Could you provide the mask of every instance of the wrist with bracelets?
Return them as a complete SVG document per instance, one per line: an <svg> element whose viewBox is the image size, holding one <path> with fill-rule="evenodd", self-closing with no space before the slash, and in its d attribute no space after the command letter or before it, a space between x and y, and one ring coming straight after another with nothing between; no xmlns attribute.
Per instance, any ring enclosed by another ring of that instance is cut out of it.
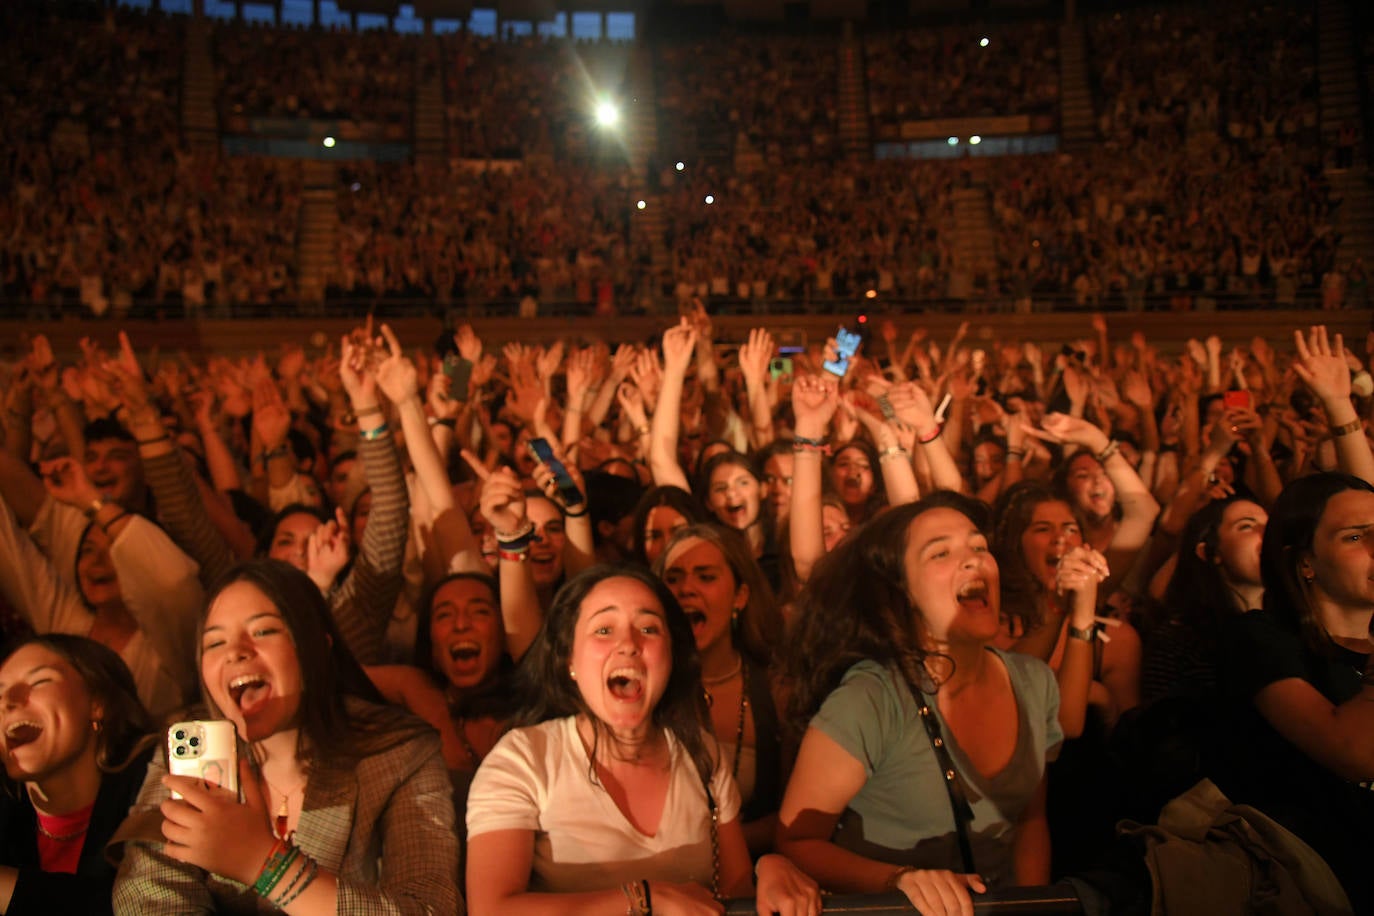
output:
<svg viewBox="0 0 1374 916"><path fill-rule="evenodd" d="M1076 627L1071 621L1067 628L1067 634L1070 639L1091 643L1095 640L1097 632L1097 625L1095 622L1091 623L1085 628Z"/></svg>
<svg viewBox="0 0 1374 916"><path fill-rule="evenodd" d="M900 459L909 458L909 453L899 445L891 445L879 452L878 456L880 461L896 458Z"/></svg>
<svg viewBox="0 0 1374 916"><path fill-rule="evenodd" d="M830 451L829 446L825 439L800 436L793 434L792 447L794 453L814 452L828 455Z"/></svg>
<svg viewBox="0 0 1374 916"><path fill-rule="evenodd" d="M933 428L933 430L927 434L918 436L918 444L925 445L932 443L942 435L942 425L938 423Z"/></svg>
<svg viewBox="0 0 1374 916"><path fill-rule="evenodd" d="M259 455L258 460L264 467L273 459L286 456L289 450L287 445L283 444L274 448L262 451Z"/></svg>
<svg viewBox="0 0 1374 916"><path fill-rule="evenodd" d="M1117 454L1121 443L1115 439L1111 439L1108 443L1101 451L1097 452L1095 456L1100 463L1104 463L1113 455Z"/></svg>
<svg viewBox="0 0 1374 916"><path fill-rule="evenodd" d="M645 878L635 881L629 881L622 884L621 889L628 901L627 916L652 916L651 893L649 887L649 883Z"/></svg>
<svg viewBox="0 0 1374 916"><path fill-rule="evenodd" d="M390 429L387 423L383 422L378 426L369 430L360 430L359 436L364 441L370 442L380 440L390 433Z"/></svg>

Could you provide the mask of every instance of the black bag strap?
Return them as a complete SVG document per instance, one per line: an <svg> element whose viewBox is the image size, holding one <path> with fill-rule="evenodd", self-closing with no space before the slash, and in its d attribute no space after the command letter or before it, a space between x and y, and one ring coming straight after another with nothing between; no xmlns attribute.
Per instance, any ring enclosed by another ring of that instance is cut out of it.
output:
<svg viewBox="0 0 1374 916"><path fill-rule="evenodd" d="M903 673L903 677L916 704L920 718L931 743L950 800L964 871L968 874L977 874L968 827L973 818L973 812L962 779L947 748L937 716L923 692Z"/></svg>

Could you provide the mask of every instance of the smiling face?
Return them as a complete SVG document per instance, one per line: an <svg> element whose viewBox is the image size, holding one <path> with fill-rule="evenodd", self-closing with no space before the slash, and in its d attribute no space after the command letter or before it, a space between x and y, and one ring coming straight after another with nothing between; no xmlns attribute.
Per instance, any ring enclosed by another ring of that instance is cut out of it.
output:
<svg viewBox="0 0 1374 916"><path fill-rule="evenodd" d="M941 507L927 510L915 518L908 529L904 563L908 593L923 623L929 638L936 643L969 642L987 643L997 635L1000 621L1000 579L997 564L989 551L986 538L967 516L953 509Z"/></svg>
<svg viewBox="0 0 1374 916"><path fill-rule="evenodd" d="M666 505L653 507L645 517L644 550L647 563L651 566L663 552L672 533L688 524L687 519L675 509Z"/></svg>
<svg viewBox="0 0 1374 916"><path fill-rule="evenodd" d="M1005 450L998 442L983 441L973 448L973 467L975 482L979 487L1001 474L1005 466Z"/></svg>
<svg viewBox="0 0 1374 916"><path fill-rule="evenodd" d="M874 477L871 463L866 453L857 448L844 448L836 456L832 471L833 480L840 496L846 505L852 508L863 506L872 494L874 486Z"/></svg>
<svg viewBox="0 0 1374 916"><path fill-rule="evenodd" d="M1328 500L1313 536L1311 552L1303 559L1299 572L1305 577L1311 576L1311 586L1314 603L1352 612L1366 612L1374 608L1374 493L1363 490L1350 489L1337 493Z"/></svg>
<svg viewBox="0 0 1374 916"><path fill-rule="evenodd" d="M485 583L471 579L456 579L445 583L436 590L432 601L430 627L433 666L456 688L466 689L480 686L498 670L504 650L504 636L496 597Z"/></svg>
<svg viewBox="0 0 1374 916"><path fill-rule="evenodd" d="M83 463L87 477L103 498L116 500L127 506L135 505L142 480L142 471L137 444L121 439L103 439L87 442Z"/></svg>
<svg viewBox="0 0 1374 916"><path fill-rule="evenodd" d="M81 540L77 557L77 579L81 593L91 607L98 608L116 605L122 600L122 593L110 552L111 540L98 525L91 525Z"/></svg>
<svg viewBox="0 0 1374 916"><path fill-rule="evenodd" d="M1115 488L1101 464L1092 456L1085 453L1080 453L1072 459L1067 477L1067 486L1074 505L1091 521L1103 521L1110 517L1116 498Z"/></svg>
<svg viewBox="0 0 1374 916"><path fill-rule="evenodd" d="M1268 520L1268 514L1264 508L1249 500L1237 500L1227 506L1222 515L1218 528L1218 544L1217 551L1223 574L1228 581L1239 586L1261 585L1260 554L1264 531Z"/></svg>
<svg viewBox="0 0 1374 916"><path fill-rule="evenodd" d="M83 766L96 769L97 739L92 722L101 718L102 710L92 697L84 680L63 656L41 643L29 643L16 650L0 667L0 734L3 738L5 771L16 782L41 782Z"/></svg>
<svg viewBox="0 0 1374 916"><path fill-rule="evenodd" d="M551 589L563 575L563 559L566 542L565 526L563 516L557 506L546 498L529 496L526 503L527 518L535 525L534 539L529 550L529 561L536 585Z"/></svg>
<svg viewBox="0 0 1374 916"><path fill-rule="evenodd" d="M663 580L682 606L691 625L698 651L704 655L722 641L729 641L732 616L743 609L750 597L747 584L739 583L720 548L705 539L689 537L670 549L664 565Z"/></svg>
<svg viewBox="0 0 1374 916"><path fill-rule="evenodd" d="M1082 545L1083 541L1080 527L1069 506L1061 500L1048 500L1038 504L1033 508L1029 522L1021 538L1021 552L1027 567L1034 579L1047 589L1053 589L1058 561L1068 550Z"/></svg>
<svg viewBox="0 0 1374 916"><path fill-rule="evenodd" d="M734 529L743 531L758 521L762 495L761 486L750 470L738 463L726 462L715 467L710 475L708 500L709 508L722 523Z"/></svg>
<svg viewBox="0 0 1374 916"><path fill-rule="evenodd" d="M294 512L281 519L274 532L268 551L269 557L287 562L304 572L307 568L306 547L309 538L321 525L320 520L312 514L303 512Z"/></svg>
<svg viewBox="0 0 1374 916"><path fill-rule="evenodd" d="M589 711L620 738L641 738L651 725L653 711L668 685L672 670L672 654L664 610L656 595L643 583L629 577L611 577L591 588L580 605L574 632L569 670Z"/></svg>
<svg viewBox="0 0 1374 916"><path fill-rule="evenodd" d="M225 717L234 722L241 738L254 742L296 726L304 686L294 640L283 616L269 598L255 585L240 580L224 588L210 605L202 637L200 666L202 679L210 699Z"/></svg>

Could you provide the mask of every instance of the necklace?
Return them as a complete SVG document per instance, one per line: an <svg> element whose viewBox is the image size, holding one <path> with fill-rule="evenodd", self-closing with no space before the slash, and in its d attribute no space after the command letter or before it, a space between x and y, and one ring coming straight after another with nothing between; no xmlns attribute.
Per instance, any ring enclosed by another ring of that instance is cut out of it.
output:
<svg viewBox="0 0 1374 916"><path fill-rule="evenodd" d="M89 821L76 830L68 834L55 834L47 830L43 825L41 821L37 821L37 827L40 833L45 837L55 842L69 842L78 838L86 834L89 826Z"/></svg>
<svg viewBox="0 0 1374 916"><path fill-rule="evenodd" d="M742 655L737 655L737 665L728 673L710 678L702 677L702 682L703 686L716 686L728 682L741 673L744 663Z"/></svg>
<svg viewBox="0 0 1374 916"><path fill-rule="evenodd" d="M738 665L730 674L707 680L703 679L703 691L706 696L708 706L713 705L713 695L704 688L708 685L715 686L725 683L737 675L741 676L741 689L735 743L735 751L732 769L732 774L737 782L741 763L748 699L749 671L741 654Z"/></svg>
<svg viewBox="0 0 1374 916"><path fill-rule="evenodd" d="M475 772L482 759L471 742L466 731L466 719L462 717L458 717L455 721L456 730Z"/></svg>
<svg viewBox="0 0 1374 916"><path fill-rule="evenodd" d="M307 779L303 779L289 792L283 792L269 781L264 774L263 781L274 791L281 796L281 802L274 820L273 831L275 836L289 843L294 835L294 831L288 831L289 818L290 814L289 804L291 797L304 788Z"/></svg>

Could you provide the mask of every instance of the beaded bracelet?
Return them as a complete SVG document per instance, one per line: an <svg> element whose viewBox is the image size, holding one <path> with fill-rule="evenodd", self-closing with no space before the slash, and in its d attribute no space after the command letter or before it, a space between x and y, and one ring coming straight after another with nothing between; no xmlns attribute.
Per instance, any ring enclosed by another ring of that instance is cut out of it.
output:
<svg viewBox="0 0 1374 916"><path fill-rule="evenodd" d="M384 422L380 425L370 430L365 430L360 432L360 438L365 441L369 442L378 440L389 434L390 430L388 424Z"/></svg>
<svg viewBox="0 0 1374 916"><path fill-rule="evenodd" d="M513 552L526 550L533 541L535 529L533 522L527 520L524 526L516 532L509 532L495 531L498 549Z"/></svg>
<svg viewBox="0 0 1374 916"><path fill-rule="evenodd" d="M1105 463L1110 457L1118 452L1121 443L1117 439L1112 439L1103 450L1097 453L1096 457L1099 463Z"/></svg>
<svg viewBox="0 0 1374 916"><path fill-rule="evenodd" d="M909 453L900 446L891 446L879 452L879 461L895 458L902 458L909 457Z"/></svg>
<svg viewBox="0 0 1374 916"><path fill-rule="evenodd" d="M283 839L278 838L265 860L259 875L253 886L253 890L260 896L266 897L282 878L290 864L300 853L296 847L288 845Z"/></svg>
<svg viewBox="0 0 1374 916"><path fill-rule="evenodd" d="M282 890L281 894L274 903L279 909L283 909L304 891L314 880L318 871L318 864L312 859L301 854L300 859L302 864L289 884Z"/></svg>

